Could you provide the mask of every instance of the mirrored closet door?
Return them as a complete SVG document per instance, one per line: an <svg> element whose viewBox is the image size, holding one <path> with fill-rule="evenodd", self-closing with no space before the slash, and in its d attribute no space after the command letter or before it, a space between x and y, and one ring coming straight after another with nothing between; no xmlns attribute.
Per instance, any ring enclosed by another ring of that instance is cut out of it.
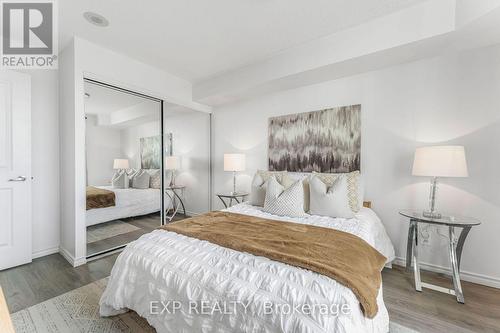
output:
<svg viewBox="0 0 500 333"><path fill-rule="evenodd" d="M120 248L144 234L150 232L161 225L162 195L162 142L161 101L90 80L85 80L86 148L87 203L86 220L87 258Z"/></svg>
<svg viewBox="0 0 500 333"><path fill-rule="evenodd" d="M178 106L165 103L163 115L166 177L165 200L166 205L165 224L188 216L201 214L210 211L210 114Z"/></svg>
<svg viewBox="0 0 500 333"><path fill-rule="evenodd" d="M193 215L208 212L210 208L210 115L117 87L86 79L85 84L86 146L86 225L87 259L118 250L131 242L161 226Z"/></svg>

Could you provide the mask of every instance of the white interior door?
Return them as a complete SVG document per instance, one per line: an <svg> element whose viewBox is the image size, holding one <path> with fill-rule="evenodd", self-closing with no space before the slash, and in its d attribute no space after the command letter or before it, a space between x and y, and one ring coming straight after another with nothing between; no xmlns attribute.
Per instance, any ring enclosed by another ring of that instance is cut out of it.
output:
<svg viewBox="0 0 500 333"><path fill-rule="evenodd" d="M31 104L30 100L31 92L29 75L11 71L0 71L0 270L30 262L32 258L31 201Z"/></svg>

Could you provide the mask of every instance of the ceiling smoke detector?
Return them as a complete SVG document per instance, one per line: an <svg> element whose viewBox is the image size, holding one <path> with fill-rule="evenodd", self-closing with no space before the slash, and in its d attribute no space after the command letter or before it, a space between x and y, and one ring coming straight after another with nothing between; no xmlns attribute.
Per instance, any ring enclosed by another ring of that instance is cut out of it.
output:
<svg viewBox="0 0 500 333"><path fill-rule="evenodd" d="M106 27L109 25L109 21L104 17L103 16L93 12L85 12L83 15L86 20L92 24L101 27Z"/></svg>

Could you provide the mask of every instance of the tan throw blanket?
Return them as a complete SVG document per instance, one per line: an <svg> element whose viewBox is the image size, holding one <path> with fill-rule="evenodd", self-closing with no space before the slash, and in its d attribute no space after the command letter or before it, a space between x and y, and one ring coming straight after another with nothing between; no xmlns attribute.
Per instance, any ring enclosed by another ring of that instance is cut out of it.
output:
<svg viewBox="0 0 500 333"><path fill-rule="evenodd" d="M307 269L329 277L351 289L357 297L366 316L372 318L377 314L378 308L376 300L381 283L381 271L386 261L385 257L359 237L337 230L309 225L271 220L257 217L226 212L210 212L205 214L190 218L166 225L162 229L213 243L227 248L260 256L291 265Z"/></svg>
<svg viewBox="0 0 500 333"><path fill-rule="evenodd" d="M86 191L86 210L98 208L103 208L115 206L115 192L107 190L98 188L91 186L87 186Z"/></svg>

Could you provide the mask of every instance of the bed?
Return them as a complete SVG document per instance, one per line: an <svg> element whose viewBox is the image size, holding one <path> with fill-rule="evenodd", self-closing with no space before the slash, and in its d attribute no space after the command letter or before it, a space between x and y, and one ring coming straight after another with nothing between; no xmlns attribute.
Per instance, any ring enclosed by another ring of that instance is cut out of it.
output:
<svg viewBox="0 0 500 333"><path fill-rule="evenodd" d="M154 213L160 211L161 193L159 189L150 188L144 189L126 188L128 189L117 189L110 186L96 186L96 188L114 192L115 196L115 205L110 207L90 209L86 211L86 225L90 226L106 222L123 218L138 216ZM169 200L167 196L165 200Z"/></svg>
<svg viewBox="0 0 500 333"><path fill-rule="evenodd" d="M389 318L383 301L381 285L376 298L378 311L372 319L364 316L357 298L350 289L328 277L311 271L243 252L237 251L194 238L163 230L155 230L132 243L120 254L112 271L108 285L100 300L100 313L104 316L110 316L133 310L146 319L159 332L388 332ZM288 222L313 225L343 231L359 237L385 256L389 264L394 258L394 249L379 218L370 208L362 208L353 219L344 219L309 215L303 218L295 218L276 216L263 212L261 208L243 202L224 211ZM184 304L192 300L231 300L236 298L240 301L248 301L256 306L265 300L291 305L301 302L313 304L325 303L348 306L352 311L347 315L312 313L281 312L270 314L250 314L240 311L214 312L209 315L188 313L184 306L176 314L172 308L160 312L166 302L176 300ZM160 307L159 300L164 302Z"/></svg>

